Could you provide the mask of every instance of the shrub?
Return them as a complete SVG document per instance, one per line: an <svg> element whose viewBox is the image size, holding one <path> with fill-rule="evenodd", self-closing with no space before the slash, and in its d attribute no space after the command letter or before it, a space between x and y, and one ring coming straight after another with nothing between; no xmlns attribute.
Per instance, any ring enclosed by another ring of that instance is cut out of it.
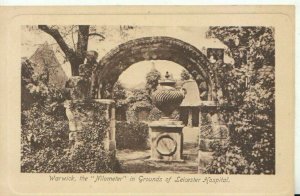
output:
<svg viewBox="0 0 300 196"><path fill-rule="evenodd" d="M229 47L228 53L235 59L235 65L220 64L216 66L217 77L221 86L225 101L238 106L238 109L232 112L224 113L230 125L230 138L227 144L215 146L215 151L213 161L207 168L207 173L231 173L254 174L275 174L275 52L274 47L275 41L273 35L273 29L264 27L245 27L241 28L233 27L215 27L210 29L210 33L220 40ZM236 45L232 45L231 39L236 41ZM243 52L248 52L247 55L239 55Z"/></svg>
<svg viewBox="0 0 300 196"><path fill-rule="evenodd" d="M210 147L211 147L214 152L212 161L207 167L205 173L212 174L249 174L249 173L253 174L254 170L250 167L247 161L244 156L243 156L240 148L236 146L233 146L228 143L222 144L218 141L212 143Z"/></svg>
<svg viewBox="0 0 300 196"><path fill-rule="evenodd" d="M66 119L58 119L46 114L39 106L35 106L31 110L24 112L24 123L22 127L22 137L21 172L27 172L48 173L52 172L61 173L68 173L91 172L95 173L100 172L113 172L116 170L114 156L110 153L104 150L102 142L107 129L108 122L103 118L99 118L91 124L85 127L82 137L84 145L78 145L73 148L69 149L68 128L68 123Z"/></svg>
<svg viewBox="0 0 300 196"><path fill-rule="evenodd" d="M56 116L48 115L43 107L35 102L30 109L22 111L21 153L21 172L51 172L51 170L55 170L51 165L55 158L61 157L65 154L64 149L68 149L68 124L66 119L60 118Z"/></svg>
<svg viewBox="0 0 300 196"><path fill-rule="evenodd" d="M138 122L117 122L116 125L116 141L117 149L137 149L142 150L147 149L149 148L148 143L148 136L149 138L148 129L148 125L144 123Z"/></svg>
<svg viewBox="0 0 300 196"><path fill-rule="evenodd" d="M116 171L116 162L114 155L104 150L102 143L104 135L106 134L108 124L102 109L92 104L84 104L79 107L74 107L82 113L87 114L83 111L97 110L96 115L91 115L95 119L89 124L83 128L84 131L82 137L84 145L77 145L70 149L68 123L62 103L65 99L66 94L62 90L46 84L42 75L34 75L31 62L29 60L22 62L22 97L21 120L21 172L40 173L63 173L86 172L112 172Z"/></svg>
<svg viewBox="0 0 300 196"><path fill-rule="evenodd" d="M233 171L220 169L216 172L222 173L228 173L226 172L234 173L239 172L245 174L275 174L275 101L274 97L275 93L274 77L275 75L274 68L269 67L269 69L263 68L258 70L256 75L253 75L251 79L252 83L250 84L249 88L244 91L239 104L239 108L236 111L227 113L231 129L230 139L226 145L216 148L215 151L213 163L207 169L207 173L213 173L217 171L213 167L214 163L220 164L231 165L231 162L228 162L229 157L236 156L243 165L244 169L237 169L236 171L237 165Z"/></svg>

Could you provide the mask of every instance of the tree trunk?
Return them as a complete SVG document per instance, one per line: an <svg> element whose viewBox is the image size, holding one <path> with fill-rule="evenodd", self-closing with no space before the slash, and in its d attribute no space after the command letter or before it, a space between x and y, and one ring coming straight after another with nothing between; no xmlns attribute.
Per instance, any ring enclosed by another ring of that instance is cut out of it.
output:
<svg viewBox="0 0 300 196"><path fill-rule="evenodd" d="M68 59L70 63L71 67L71 70L72 76L78 76L79 74L79 65L83 63L84 59L80 60L80 58L79 60L75 54L74 56L73 56Z"/></svg>
<svg viewBox="0 0 300 196"><path fill-rule="evenodd" d="M89 25L80 25L79 28L78 34L77 51L77 56L78 56L80 60L84 60L84 58L86 54L88 46L89 32Z"/></svg>
<svg viewBox="0 0 300 196"><path fill-rule="evenodd" d="M78 35L78 39L77 46L75 54L77 54L71 59L69 59L70 63L71 63L72 75L75 76L79 75L79 65L84 63L84 61L86 54L88 46L89 32L89 25L79 25Z"/></svg>
<svg viewBox="0 0 300 196"><path fill-rule="evenodd" d="M78 39L76 51L75 51L68 46L65 41L63 37L58 30L54 28L50 28L49 26L45 25L38 25L38 28L45 32L54 38L57 43L66 56L71 65L71 71L73 76L78 76L79 74L79 65L84 63L84 61L88 46L89 30L89 25L79 25L78 35Z"/></svg>

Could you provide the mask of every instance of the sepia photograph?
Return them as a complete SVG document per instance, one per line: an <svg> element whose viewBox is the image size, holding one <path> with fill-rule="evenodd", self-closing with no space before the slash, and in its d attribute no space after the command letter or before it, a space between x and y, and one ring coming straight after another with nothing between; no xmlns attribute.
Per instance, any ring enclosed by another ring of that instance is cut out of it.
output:
<svg viewBox="0 0 300 196"><path fill-rule="evenodd" d="M91 6L58 6L54 7L20 7L0 8L1 27L5 30L0 31L0 53L1 57L0 86L1 93L0 108L0 195L171 195L273 195L288 196L294 192L295 91L295 6Z"/></svg>
<svg viewBox="0 0 300 196"><path fill-rule="evenodd" d="M275 174L275 41L274 34L276 30L271 26L139 26L121 25L115 26L81 25L27 25L21 27L21 146L21 172L30 173L172 173L205 174Z"/></svg>

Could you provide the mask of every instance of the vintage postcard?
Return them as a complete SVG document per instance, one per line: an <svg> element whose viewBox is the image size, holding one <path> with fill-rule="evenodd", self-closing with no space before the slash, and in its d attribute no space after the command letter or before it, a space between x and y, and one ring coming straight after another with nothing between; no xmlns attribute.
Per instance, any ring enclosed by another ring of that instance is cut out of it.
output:
<svg viewBox="0 0 300 196"><path fill-rule="evenodd" d="M292 195L294 191L294 110L295 20L294 6L107 6L88 7L1 7L0 20L2 29L0 34L1 44L1 149L1 183L0 195Z"/></svg>

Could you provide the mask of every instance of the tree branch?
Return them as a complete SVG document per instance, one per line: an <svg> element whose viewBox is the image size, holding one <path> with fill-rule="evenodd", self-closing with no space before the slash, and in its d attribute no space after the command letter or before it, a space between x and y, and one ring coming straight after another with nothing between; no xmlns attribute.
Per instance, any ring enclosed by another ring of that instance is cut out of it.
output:
<svg viewBox="0 0 300 196"><path fill-rule="evenodd" d="M75 51L76 49L76 45L74 39L74 33L72 28L72 35L71 33L72 37L72 41L74 49Z"/></svg>
<svg viewBox="0 0 300 196"><path fill-rule="evenodd" d="M75 52L70 48L69 47L64 40L62 36L57 29L53 29L46 25L38 25L38 28L48 34L54 38L62 50L65 54L68 59L73 57L75 54Z"/></svg>
<svg viewBox="0 0 300 196"><path fill-rule="evenodd" d="M104 36L98 33L91 33L87 36L98 36L102 39L99 40L102 41L106 38Z"/></svg>

